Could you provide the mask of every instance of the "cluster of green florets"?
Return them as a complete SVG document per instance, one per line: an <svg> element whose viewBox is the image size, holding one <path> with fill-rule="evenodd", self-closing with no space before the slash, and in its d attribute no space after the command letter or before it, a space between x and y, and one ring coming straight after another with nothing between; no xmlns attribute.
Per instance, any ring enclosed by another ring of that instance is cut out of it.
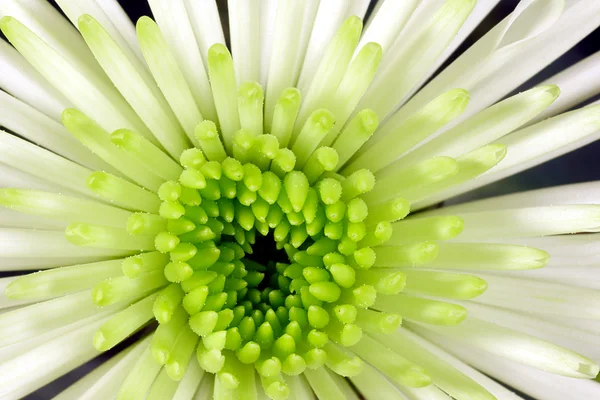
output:
<svg viewBox="0 0 600 400"><path fill-rule="evenodd" d="M269 161L254 163L228 157L221 161L208 161L200 149L188 149L179 157L183 169L178 180L164 182L158 189L160 222L155 215L136 213L129 219L128 230L131 234L146 234L153 229L162 229L155 237L156 252L145 253L128 258L124 264L125 273L135 277L146 268L160 268L169 284L159 293L154 302L153 311L159 326L152 340L152 351L157 363L168 364L181 332L189 328L199 338L195 354L202 368L225 379L224 384L235 388L240 375L232 372L242 364L252 364L273 393L287 390L281 375L298 375L308 368L315 369L324 365L337 346L353 346L362 338L362 329L356 321L383 331L396 328L400 323L400 317L367 310L375 302L377 287L387 293L396 293L403 288L402 274L369 274L365 272L375 263L375 251L367 244L378 241L377 221L368 219L368 206L359 196L373 188L375 178L368 170L360 170L345 179L324 169L334 170L337 160L329 147L319 149L329 161L321 171L295 171L295 156L288 149L279 149L276 138L270 135L250 136L240 130L234 137L234 146L253 141L247 152L255 152L253 159ZM173 378L180 379L186 364L178 363L177 368L171 368ZM211 122L204 121L210 130L215 129ZM281 250L280 260L275 260L277 249Z"/></svg>

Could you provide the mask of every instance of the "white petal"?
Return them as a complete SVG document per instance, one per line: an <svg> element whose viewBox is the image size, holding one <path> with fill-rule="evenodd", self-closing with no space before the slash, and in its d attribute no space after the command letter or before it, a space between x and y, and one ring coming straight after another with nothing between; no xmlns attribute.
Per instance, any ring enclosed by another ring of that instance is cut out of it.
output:
<svg viewBox="0 0 600 400"><path fill-rule="evenodd" d="M550 105L559 95L559 90L553 85L540 86L518 94L502 101L475 115L462 123L438 136L433 138L408 154L400 158L399 165L408 165L437 156L457 157L474 150L495 140L499 140L504 136L517 129L537 115Z"/></svg>
<svg viewBox="0 0 600 400"><path fill-rule="evenodd" d="M48 149L73 161L92 169L105 170L113 171L112 167L105 163L87 149L79 142L60 124L54 120L15 98L4 92L0 92L0 108L2 112L0 115L0 125L25 138L30 141Z"/></svg>
<svg viewBox="0 0 600 400"><path fill-rule="evenodd" d="M237 82L241 83L249 81L259 81L260 72L260 0L228 0L228 7L231 49L233 58ZM300 15L295 16L301 20Z"/></svg>
<svg viewBox="0 0 600 400"><path fill-rule="evenodd" d="M422 335L431 340L444 349L486 374L506 383L510 386L533 396L537 399L552 400L562 400L575 398L582 399L593 399L600 398L600 386L596 381L569 378L552 374L512 362L508 360L491 354L476 348L462 341L453 340L446 336L423 331Z"/></svg>
<svg viewBox="0 0 600 400"><path fill-rule="evenodd" d="M73 384L52 399L55 400L71 400L73 399L84 400L105 399L114 398L127 373L133 366L139 357L148 345L151 337L149 337L127 348L103 363L98 367L84 377Z"/></svg>
<svg viewBox="0 0 600 400"><path fill-rule="evenodd" d="M101 65L115 86L154 135L171 155L176 158L190 145L179 123L164 97L156 85L148 82L151 78L145 78L146 70L139 70L131 63L118 45L101 25L90 16L84 16L79 19L78 26L86 42Z"/></svg>
<svg viewBox="0 0 600 400"><path fill-rule="evenodd" d="M128 255L130 252L119 250L100 249L96 248L75 246L66 239L63 231L50 231L4 228L0 228L0 257L5 257L9 258L13 257L32 258L44 256L50 258L62 258L66 253L71 257L84 257L111 256Z"/></svg>
<svg viewBox="0 0 600 400"><path fill-rule="evenodd" d="M19 398L54 380L98 355L98 351L93 347L91 337L96 329L97 331L103 320L87 324L77 330L64 334L46 342L10 360L0 364L0 395L10 398Z"/></svg>
<svg viewBox="0 0 600 400"><path fill-rule="evenodd" d="M531 126L514 132L497 141L507 146L507 155L501 163L486 173L476 179L454 187L443 194L445 199L482 186L522 171L552 159L586 145L600 138L600 104L586 107L546 120Z"/></svg>
<svg viewBox="0 0 600 400"><path fill-rule="evenodd" d="M532 124L554 116L566 111L573 107L582 103L600 92L600 80L596 79L598 68L600 68L600 52L597 52L590 56L559 73L547 79L545 83L557 85L561 90L561 94L557 100L549 107L531 121Z"/></svg>
<svg viewBox="0 0 600 400"><path fill-rule="evenodd" d="M565 206L551 206L476 212L459 214L464 222L464 228L462 234L456 239L461 241L478 240L485 238L501 238L505 237L512 238L519 237L523 238L530 237L585 232L597 232L600 228L600 205L567 205Z"/></svg>
<svg viewBox="0 0 600 400"><path fill-rule="evenodd" d="M42 76L11 46L3 40L0 40L0 88L18 98L56 121L60 121L61 114L64 109L70 107L71 103L59 92Z"/></svg>
<svg viewBox="0 0 600 400"><path fill-rule="evenodd" d="M207 73L203 63L203 56L206 57L206 53L201 53L194 31L192 15L186 7L183 0L168 1L162 0L152 0L148 2L152 9L154 17L181 71L204 118L216 121L216 112Z"/></svg>
<svg viewBox="0 0 600 400"><path fill-rule="evenodd" d="M316 17L312 29L310 38L300 73L299 80L297 86L301 93L306 93L319 66L319 64L328 45L345 19L348 9L348 2L344 0L326 0L320 2Z"/></svg>
<svg viewBox="0 0 600 400"><path fill-rule="evenodd" d="M558 235L543 237L519 238L508 238L497 240L497 242L502 243L515 244L542 249L550 254L550 261L541 271L535 271L541 273L550 269L559 268L566 268L580 266L592 266L600 263L600 234L578 234L574 235Z"/></svg>
<svg viewBox="0 0 600 400"><path fill-rule="evenodd" d="M392 44L402 30L416 8L419 2L418 0L408 0L404 1L388 0L381 0L377 5L377 7L364 30L364 33L359 43L357 51L368 42L375 42L381 45L383 50L383 54L386 55Z"/></svg>
<svg viewBox="0 0 600 400"><path fill-rule="evenodd" d="M493 380L453 356L422 337L405 328L400 328L400 331L395 335L401 334L406 336L439 359L444 362L452 366L452 367L481 385L499 400L521 400L521 398Z"/></svg>
<svg viewBox="0 0 600 400"><path fill-rule="evenodd" d="M207 66L208 49L214 44L219 43L225 44L225 40L222 27L218 8L215 0L205 0L201 1L193 0L184 0L189 19L193 28L203 61L206 68Z"/></svg>
<svg viewBox="0 0 600 400"><path fill-rule="evenodd" d="M214 392L213 390L214 384L214 374L206 374L200 383L200 385L194 397L194 400L205 400L210 399ZM268 399L262 390L262 386L258 380L256 387L257 386L259 394L258 399L263 400L268 400ZM262 391L262 399L260 396Z"/></svg>
<svg viewBox="0 0 600 400"><path fill-rule="evenodd" d="M105 4L113 3L111 6L111 15L106 14L101 5L95 0L57 0L56 2L74 26L78 26L78 20L81 15L86 14L90 15L102 25L118 44L125 53L130 62L134 64L138 70L145 70L146 67L141 58L141 53L139 47L136 42L130 42L125 39L121 32L130 33L133 27L130 21L126 26L113 24L114 17L118 17L118 14L124 13L120 6L115 1L104 1ZM117 21L121 22L118 18Z"/></svg>
<svg viewBox="0 0 600 400"><path fill-rule="evenodd" d="M96 2L107 16L120 34L138 58L142 59L142 55L138 45L134 26L130 18L120 5L118 0L94 0Z"/></svg>
<svg viewBox="0 0 600 400"><path fill-rule="evenodd" d="M60 192L66 194L78 196L75 192L70 191L59 185L51 183L43 177L35 176L22 171L0 162L0 187L4 188L7 187L12 188L33 189L54 192Z"/></svg>
<svg viewBox="0 0 600 400"><path fill-rule="evenodd" d="M84 75L108 83L101 69L91 55L89 50L75 28L47 1L33 1L5 0L0 3L0 17L9 16L16 18L24 25L41 38L59 54ZM68 80L64 82L74 84Z"/></svg>
<svg viewBox="0 0 600 400"><path fill-rule="evenodd" d="M509 194L445 207L431 211L431 215L451 214L456 213L508 209L556 205L579 204L595 204L599 202L600 196L600 181L593 181L545 188Z"/></svg>
<svg viewBox="0 0 600 400"><path fill-rule="evenodd" d="M500 275L514 277L520 279L534 279L537 281L543 281L598 290L600 290L600 268L597 261L592 265L584 265L580 266L569 263L568 266L560 267L547 267L536 270L528 271L511 271Z"/></svg>
<svg viewBox="0 0 600 400"><path fill-rule="evenodd" d="M87 177L93 172L88 169L37 146L16 137L4 131L0 130L0 161L19 170L48 181L52 184L58 185L88 196L93 196L86 188L85 184Z"/></svg>
<svg viewBox="0 0 600 400"><path fill-rule="evenodd" d="M369 364L365 362L362 372L356 376L350 377L350 380L357 388L366 398L374 398L375 396L386 399L395 400L411 400L400 392L399 392L395 385L393 384L376 369Z"/></svg>
<svg viewBox="0 0 600 400"><path fill-rule="evenodd" d="M397 389L410 400L452 400L452 398L440 389L434 385L430 385L426 387L420 388L411 388L399 385L395 385Z"/></svg>
<svg viewBox="0 0 600 400"><path fill-rule="evenodd" d="M600 360L600 349L597 345L600 335L583 332L566 325L561 325L542 320L530 315L524 315L514 311L479 304L471 302L459 302L467 308L469 315L528 334L570 349L591 358L597 362Z"/></svg>
<svg viewBox="0 0 600 400"><path fill-rule="evenodd" d="M295 73L295 67L302 58L302 54L299 52L301 43L300 42L302 33L305 8L303 3L296 1L287 1L285 2L279 2L274 28L270 62L268 71L265 95L265 127L270 131L275 106L281 95L282 91L288 87L294 86L296 78Z"/></svg>
<svg viewBox="0 0 600 400"><path fill-rule="evenodd" d="M514 12L498 24L411 99L399 112L403 115L409 115L420 108L438 94L452 88L458 87L468 90L471 96L472 102L463 115L456 122L463 120L492 104L523 82L567 49L555 45L550 37L541 34L553 32L561 27L559 17L572 23L571 15L566 13L561 17L564 0L526 0L519 3ZM570 47L587 35L588 31L578 26L582 34L569 31L564 39ZM517 62L518 57L525 53L530 54L542 47L540 43L544 43L544 57L521 59ZM547 42L535 41L543 36ZM502 82L497 82L501 75L505 77ZM580 15L572 19L582 19Z"/></svg>
<svg viewBox="0 0 600 400"><path fill-rule="evenodd" d="M200 367L195 357L192 357L188 366L185 374L179 385L177 390L172 400L191 400L198 388L201 382L208 377L204 370Z"/></svg>
<svg viewBox="0 0 600 400"><path fill-rule="evenodd" d="M65 229L69 222L55 220L34 215L29 215L0 206L0 226L4 227L19 228L25 228L49 230L60 230Z"/></svg>
<svg viewBox="0 0 600 400"><path fill-rule="evenodd" d="M92 300L91 290L89 290L26 306L0 315L0 347L11 345L43 334L49 331L63 327L91 317L97 314L104 316L124 308L124 304L114 305L102 308L98 307Z"/></svg>
<svg viewBox="0 0 600 400"><path fill-rule="evenodd" d="M274 33L278 0L262 0L260 10L261 13L260 20L261 27L260 32L260 56L261 60L260 73L260 80L259 82L263 88L266 88L267 79L271 58L272 45L274 40ZM306 3L310 4L310 7L318 8L319 0L314 0ZM313 20L310 25L308 35L310 38L310 32L312 29L312 22L314 22L314 15ZM316 1L316 7L314 4Z"/></svg>
<svg viewBox="0 0 600 400"><path fill-rule="evenodd" d="M394 47L388 53L389 57L385 58L371 86L360 103L359 108L372 108L382 120L391 114L416 84L420 82L425 74L434 64L470 14L476 2L472 0L446 0L427 21L410 35L397 51Z"/></svg>
<svg viewBox="0 0 600 400"><path fill-rule="evenodd" d="M4 278L0 278L0 311L6 308L10 308L26 304L33 302L29 300L16 300L7 298L4 293L5 288L14 280L18 277L6 277ZM1 358L1 351L0 356Z"/></svg>
<svg viewBox="0 0 600 400"><path fill-rule="evenodd" d="M70 60L64 57L55 49L49 45L24 25L14 19L2 20L4 34L9 38L11 42L38 72L42 75L76 107L103 126L107 131L111 132L117 129L125 128L133 130L148 137L152 137L152 135L127 103L117 91L103 72L98 76L90 73L86 73ZM77 32L77 40L81 37ZM85 54L89 53L87 46ZM94 57L89 55L88 60ZM41 2L35 4L47 4Z"/></svg>
<svg viewBox="0 0 600 400"><path fill-rule="evenodd" d="M565 376L588 379L596 376L598 372L598 366L592 360L569 350L529 335L469 316L459 325L448 327L440 327L406 322L407 327L421 335L429 338L428 332L434 332L449 338L472 346L498 356L545 371Z"/></svg>
<svg viewBox="0 0 600 400"><path fill-rule="evenodd" d="M439 68L456 50L479 25L501 0L489 0L487 1L478 1L475 6L469 17L463 25L454 39L450 43L442 55L439 57L434 65L424 77L420 84L415 86L414 91L416 92Z"/></svg>
<svg viewBox="0 0 600 400"><path fill-rule="evenodd" d="M348 17L353 16L357 16L362 19L364 19L366 13L368 8L371 1L369 0L355 0L351 2L350 3L346 15Z"/></svg>
<svg viewBox="0 0 600 400"><path fill-rule="evenodd" d="M535 315L543 314L560 315L570 317L586 319L600 319L600 311L597 306L600 301L600 292L594 290L562 284L542 282L531 279L522 279L509 277L493 276L488 274L478 273L478 275L488 283L488 288L484 293L471 301L479 303L516 310Z"/></svg>

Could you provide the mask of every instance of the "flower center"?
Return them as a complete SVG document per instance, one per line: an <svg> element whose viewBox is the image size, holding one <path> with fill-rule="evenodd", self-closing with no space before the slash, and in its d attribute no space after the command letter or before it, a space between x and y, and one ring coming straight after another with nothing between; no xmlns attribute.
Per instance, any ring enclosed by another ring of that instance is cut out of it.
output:
<svg viewBox="0 0 600 400"><path fill-rule="evenodd" d="M303 171L295 170L297 159L292 153L282 152L272 135L255 136L241 129L234 136L234 152L238 151L238 158L226 158L222 161L208 161L199 149L187 149L179 159L183 168L178 179L164 182L157 191L160 198L159 219L144 213L133 214L127 225L131 235L155 233L156 258L169 256L163 274L171 284L158 295L154 303L154 314L160 325L156 336L163 337L162 331L183 329L187 320L192 332L201 338L197 353L199 362L205 370L217 373L236 363L253 364L262 376L301 374L307 367L317 368L325 362L326 355L322 349L331 340L344 346L355 345L362 336L362 329L354 323L359 314L357 308L372 305L375 299L374 278L365 272L375 261L374 251L365 244L368 211L366 203L358 197L373 187L373 176L366 170L358 171L346 181L326 170L333 170L337 163L335 155L323 153L307 158ZM161 363L168 363L174 343L156 340L152 342L154 357ZM390 293L401 291L403 284L402 274L388 273L384 284ZM129 258L132 268L146 268L147 253ZM399 316L384 320L391 328L400 325ZM320 111L315 123L321 125L325 111ZM204 125L213 132L216 128L205 120ZM363 309L362 318L374 317Z"/></svg>

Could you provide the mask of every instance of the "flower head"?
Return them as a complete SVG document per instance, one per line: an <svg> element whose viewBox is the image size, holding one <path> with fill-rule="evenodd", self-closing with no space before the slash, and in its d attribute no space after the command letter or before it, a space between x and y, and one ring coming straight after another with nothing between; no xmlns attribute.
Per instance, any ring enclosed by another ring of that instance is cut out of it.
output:
<svg viewBox="0 0 600 400"><path fill-rule="evenodd" d="M214 1L149 1L157 21L142 16L133 30L116 1L57 1L77 32L44 1L25 3L9 0L0 5L0 29L18 52L2 41L0 57L18 83L0 82L7 91L0 98L9 111L0 113L0 124L41 146L0 131L0 160L19 173L15 184L1 184L0 202L6 209L0 252L7 270L43 269L36 273L0 279L4 295L0 307L20 306L0 316L0 395L20 398L107 350L112 358L60 395L64 398L175 399L207 398L224 399L307 399L394 398L494 399L515 396L468 365L535 395L547 396L547 389L530 389L524 378L546 383L547 372L571 379L597 377L598 364L581 354L596 337L585 321L600 317L593 305L600 295L580 278L570 276L566 262L590 268L600 219L595 184L523 194L448 207L428 208L455 195L514 173L594 139L600 127L600 112L596 104L556 116L561 88L547 83L497 101L600 23L600 6L592 5L593 22L582 23L583 1L564 9L561 0L523 0L512 14L417 92L467 28L470 19L484 16L490 6L471 0L380 2L363 33L363 18L368 2L235 1L229 3L231 50L226 46ZM553 37L555 25L576 30L541 59L534 53ZM583 380L578 389L583 396L600 391ZM507 65L520 57L527 61L518 72ZM504 365L523 370L519 377L507 374ZM573 318L574 334L561 319ZM568 195L584 193L576 205Z"/></svg>

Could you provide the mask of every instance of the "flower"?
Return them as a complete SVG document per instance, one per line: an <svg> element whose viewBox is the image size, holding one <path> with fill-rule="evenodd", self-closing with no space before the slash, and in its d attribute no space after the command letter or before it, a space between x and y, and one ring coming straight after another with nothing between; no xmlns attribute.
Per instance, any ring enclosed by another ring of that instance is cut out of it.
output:
<svg viewBox="0 0 600 400"><path fill-rule="evenodd" d="M56 1L78 32L48 2L7 0L0 3L0 28L13 47L0 41L2 105L0 142L2 220L0 254L4 271L42 270L31 274L0 278L0 306L9 310L0 315L0 394L6 398L21 398L108 350L112 357L61 394L59 398L175 399L286 398L354 399L360 394L366 399L519 399L484 373L538 398L600 398L596 345L599 294L594 280L600 212L596 182L510 195L442 208L429 207L596 140L600 127L600 105L591 105L560 114L586 100L594 91L578 91L583 76L597 66L595 57L556 76L556 81L501 99L600 24L600 3L587 1L523 0L511 14L427 84L428 78L496 3L471 0L379 1L364 32L362 19L370 2L266 1L229 1L230 53L214 1L149 0L156 22L143 16L134 30L117 1Z"/></svg>

